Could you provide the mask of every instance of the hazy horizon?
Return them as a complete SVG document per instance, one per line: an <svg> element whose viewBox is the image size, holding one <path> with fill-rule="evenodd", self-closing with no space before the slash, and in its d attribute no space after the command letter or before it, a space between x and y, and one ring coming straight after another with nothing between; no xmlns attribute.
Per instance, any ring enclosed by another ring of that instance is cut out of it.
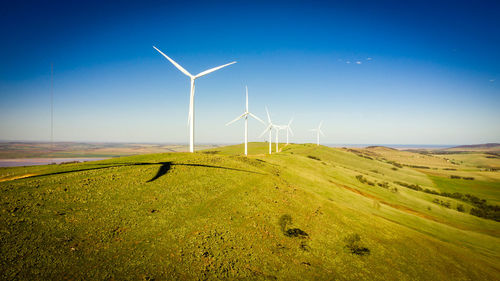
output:
<svg viewBox="0 0 500 281"><path fill-rule="evenodd" d="M435 144L423 143L362 143L322 143L321 145L332 147L340 147L345 146L354 147L377 146L397 147L406 148L410 147L425 148L443 148L466 145L500 144L493 142L491 143L467 143L445 144L439 143ZM53 144L68 143L99 144L130 144L167 145L178 145L189 146L189 142L138 142L116 141L105 142L99 141L54 141ZM39 143L50 144L50 141L38 140L0 140L0 143ZM197 145L221 145L221 146L242 144L243 141L239 142L198 142ZM301 144L307 144L305 143L315 144L315 140L311 140L310 142L296 142L290 141L290 143ZM287 139L281 140L280 138L280 143L285 143ZM257 141L258 142L267 142L267 140Z"/></svg>

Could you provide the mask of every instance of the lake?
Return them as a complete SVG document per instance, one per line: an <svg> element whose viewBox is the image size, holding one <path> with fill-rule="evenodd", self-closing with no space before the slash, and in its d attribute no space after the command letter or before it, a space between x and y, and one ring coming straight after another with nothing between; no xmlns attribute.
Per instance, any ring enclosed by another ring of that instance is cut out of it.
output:
<svg viewBox="0 0 500 281"><path fill-rule="evenodd" d="M59 164L65 162L75 162L73 161L83 162L103 160L109 158L23 158L21 159L0 159L0 167L11 167L24 166L43 165L47 165L52 163Z"/></svg>

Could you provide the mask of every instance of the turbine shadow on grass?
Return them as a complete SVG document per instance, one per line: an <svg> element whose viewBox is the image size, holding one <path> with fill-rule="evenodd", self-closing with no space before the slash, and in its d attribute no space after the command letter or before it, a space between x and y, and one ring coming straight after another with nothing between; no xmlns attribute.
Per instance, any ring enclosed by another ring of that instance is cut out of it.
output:
<svg viewBox="0 0 500 281"><path fill-rule="evenodd" d="M258 174L264 175L264 173L257 172L246 170L234 168L219 166L199 164L184 163L162 162L152 163L146 162L144 163L126 163L110 165L111 164L93 164L96 165L105 165L105 167L97 167L85 169L81 169L66 171L57 172L46 174L41 174L23 178L24 179L63 174L88 171L105 169L119 167L138 166L161 165L155 176L146 182L151 182L156 180L166 174L170 170L172 166L176 165L180 166L201 167L209 168L222 169L242 172Z"/></svg>

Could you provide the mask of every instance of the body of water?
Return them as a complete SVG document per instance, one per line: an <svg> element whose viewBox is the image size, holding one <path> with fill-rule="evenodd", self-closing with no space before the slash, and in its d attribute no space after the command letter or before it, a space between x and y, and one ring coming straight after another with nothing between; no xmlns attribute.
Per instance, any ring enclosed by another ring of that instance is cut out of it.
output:
<svg viewBox="0 0 500 281"><path fill-rule="evenodd" d="M21 159L0 159L0 167L10 167L25 166L42 165L46 165L54 163L59 164L65 162L75 162L73 161L83 162L103 160L109 158L23 158Z"/></svg>

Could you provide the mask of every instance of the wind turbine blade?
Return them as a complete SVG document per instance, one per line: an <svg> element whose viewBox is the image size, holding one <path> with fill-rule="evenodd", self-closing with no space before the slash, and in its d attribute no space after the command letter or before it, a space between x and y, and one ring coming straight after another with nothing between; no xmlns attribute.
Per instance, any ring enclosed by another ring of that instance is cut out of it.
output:
<svg viewBox="0 0 500 281"><path fill-rule="evenodd" d="M261 134L259 137L260 138L270 130L272 125L270 123L266 128Z"/></svg>
<svg viewBox="0 0 500 281"><path fill-rule="evenodd" d="M271 123L272 123L271 120L268 110L267 106L265 107L268 119L268 122Z"/></svg>
<svg viewBox="0 0 500 281"><path fill-rule="evenodd" d="M288 124L289 127L292 123L294 119L293 117L292 117Z"/></svg>
<svg viewBox="0 0 500 281"><path fill-rule="evenodd" d="M321 121L318 128L320 131L323 121Z"/></svg>
<svg viewBox="0 0 500 281"><path fill-rule="evenodd" d="M260 122L264 124L265 124L265 122L255 115L249 112L248 113L249 115Z"/></svg>
<svg viewBox="0 0 500 281"><path fill-rule="evenodd" d="M190 77L193 77L190 73L177 63L172 59L158 49L154 46L152 47L155 49L166 58L178 69L186 75Z"/></svg>
<svg viewBox="0 0 500 281"><path fill-rule="evenodd" d="M247 114L245 113L243 113L243 114L231 121L226 124L226 126L227 126L237 121L242 118Z"/></svg>
<svg viewBox="0 0 500 281"><path fill-rule="evenodd" d="M292 136L294 135L293 131L292 131L291 127L288 127L288 129Z"/></svg>
<svg viewBox="0 0 500 281"><path fill-rule="evenodd" d="M249 108L248 103L248 88L246 85L246 112L248 112L248 106Z"/></svg>
<svg viewBox="0 0 500 281"><path fill-rule="evenodd" d="M207 70L200 73L195 76L195 78L198 78L215 71L222 68L230 65L236 63L236 61L223 65Z"/></svg>
<svg viewBox="0 0 500 281"><path fill-rule="evenodd" d="M323 132L320 130L319 129L319 133L323 136L325 136Z"/></svg>

